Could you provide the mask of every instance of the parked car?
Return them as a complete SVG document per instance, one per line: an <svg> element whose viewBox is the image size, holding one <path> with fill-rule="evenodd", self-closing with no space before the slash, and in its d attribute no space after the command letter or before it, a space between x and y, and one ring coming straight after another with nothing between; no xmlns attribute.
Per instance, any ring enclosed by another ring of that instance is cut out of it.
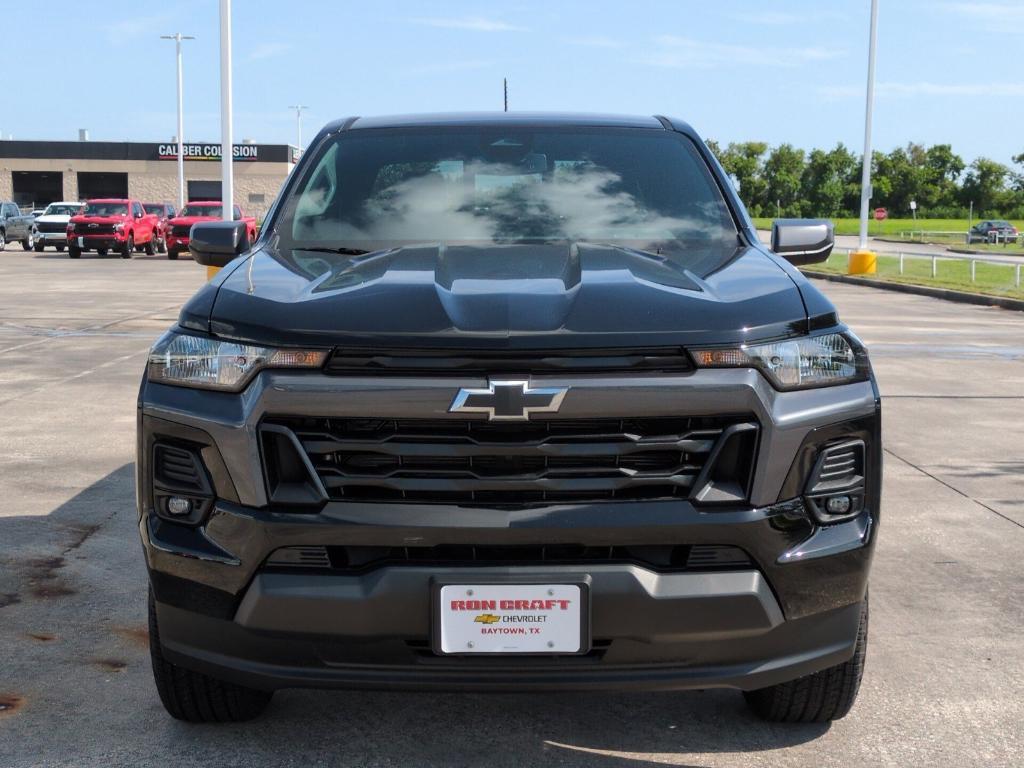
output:
<svg viewBox="0 0 1024 768"><path fill-rule="evenodd" d="M219 201L196 201L187 203L177 215L168 222L167 254L169 259L177 259L180 253L188 250L191 226L198 222L221 220L223 215L223 204ZM233 217L235 221L240 221L245 223L250 243L255 242L257 235L256 218L243 215L239 206L235 205L233 209Z"/></svg>
<svg viewBox="0 0 1024 768"><path fill-rule="evenodd" d="M175 210L173 206L167 203L143 203L143 207L146 212L157 216L157 243L156 247L158 253L165 253L167 249L167 235L168 223L175 215Z"/></svg>
<svg viewBox="0 0 1024 768"><path fill-rule="evenodd" d="M156 215L146 213L141 203L136 199L89 199L80 213L71 217L67 229L68 250L70 258L79 258L84 251L94 250L100 255L105 255L112 249L124 258L130 258L137 247L141 245L147 254L152 255L156 252Z"/></svg>
<svg viewBox="0 0 1024 768"><path fill-rule="evenodd" d="M843 718L857 695L867 646L869 569L879 530L882 455L879 394L866 351L825 295L793 266L825 261L835 243L830 221L776 220L770 249L762 244L739 198L705 144L687 124L666 118L501 114L345 119L321 129L291 173L265 225L274 234L249 245L247 222L196 222L188 245L198 264L224 268L193 297L151 352L138 398L137 517L149 574L149 641L157 692L170 715L187 721L244 720L263 712L276 688L303 687L494 691L737 688L761 717L794 723Z"/></svg>
<svg viewBox="0 0 1024 768"><path fill-rule="evenodd" d="M34 247L36 234L35 219L31 213L23 214L16 203L9 201L0 202L0 251L4 250L8 242L20 241L24 250L30 250Z"/></svg>
<svg viewBox="0 0 1024 768"><path fill-rule="evenodd" d="M37 233L34 247L37 252L41 252L48 246L52 246L58 251L63 251L67 244L67 228L71 217L79 213L83 209L85 203L66 201L62 202L51 203L35 221Z"/></svg>
<svg viewBox="0 0 1024 768"><path fill-rule="evenodd" d="M1019 234L1017 228L1007 221L1003 220L986 220L975 225L968 231L966 243L971 244L978 242L984 243L1014 241Z"/></svg>

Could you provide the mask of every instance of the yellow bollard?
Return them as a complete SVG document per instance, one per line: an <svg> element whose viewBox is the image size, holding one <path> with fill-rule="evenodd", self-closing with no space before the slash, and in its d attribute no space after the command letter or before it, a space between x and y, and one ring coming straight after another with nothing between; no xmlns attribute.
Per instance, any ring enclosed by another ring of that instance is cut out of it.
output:
<svg viewBox="0 0 1024 768"><path fill-rule="evenodd" d="M852 251L849 255L848 270L848 274L852 275L863 274L875 274L877 270L877 253L865 250L859 251Z"/></svg>
<svg viewBox="0 0 1024 768"><path fill-rule="evenodd" d="M207 266L206 268L208 281L214 277L221 269L220 267Z"/></svg>

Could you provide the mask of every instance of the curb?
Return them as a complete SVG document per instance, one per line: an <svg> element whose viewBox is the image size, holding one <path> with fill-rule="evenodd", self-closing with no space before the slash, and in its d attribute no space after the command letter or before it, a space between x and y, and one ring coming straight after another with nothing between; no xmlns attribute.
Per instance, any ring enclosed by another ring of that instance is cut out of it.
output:
<svg viewBox="0 0 1024 768"><path fill-rule="evenodd" d="M946 247L946 250L953 253L969 255L988 255L995 256L1018 257L1024 256L1024 251L1010 251L1005 253L1001 253L989 251L982 251L968 248L954 247Z"/></svg>
<svg viewBox="0 0 1024 768"><path fill-rule="evenodd" d="M805 270L801 270L806 277L875 288L903 293L926 296L961 303L984 306L991 306L1009 310L1024 312L1024 300L964 292L947 289L908 284L887 282L865 278Z"/></svg>

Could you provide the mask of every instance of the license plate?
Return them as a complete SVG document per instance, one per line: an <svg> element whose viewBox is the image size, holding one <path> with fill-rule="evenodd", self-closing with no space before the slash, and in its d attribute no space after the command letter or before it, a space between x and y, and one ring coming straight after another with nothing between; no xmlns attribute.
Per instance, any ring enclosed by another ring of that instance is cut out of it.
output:
<svg viewBox="0 0 1024 768"><path fill-rule="evenodd" d="M502 584L444 584L438 592L438 616L439 632L434 635L438 652L445 654L572 654L584 652L585 590L578 584Z"/></svg>
<svg viewBox="0 0 1024 768"><path fill-rule="evenodd" d="M83 247L84 245L84 237L78 237L77 240L78 247Z"/></svg>

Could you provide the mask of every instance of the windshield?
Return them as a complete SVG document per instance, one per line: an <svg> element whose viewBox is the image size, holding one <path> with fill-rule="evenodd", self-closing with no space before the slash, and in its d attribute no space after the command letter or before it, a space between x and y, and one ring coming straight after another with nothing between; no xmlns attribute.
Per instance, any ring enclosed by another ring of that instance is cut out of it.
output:
<svg viewBox="0 0 1024 768"><path fill-rule="evenodd" d="M167 213L163 204L147 203L143 203L143 207L146 213L155 214L159 216L163 216Z"/></svg>
<svg viewBox="0 0 1024 768"><path fill-rule="evenodd" d="M201 206L193 205L186 205L179 215L185 217L207 216L220 218L222 215L223 207L220 205L205 205Z"/></svg>
<svg viewBox="0 0 1024 768"><path fill-rule="evenodd" d="M281 247L373 250L410 244L499 245L563 242L590 242L677 253L699 245L737 246L737 230L724 200L706 164L690 140L672 131L652 130L481 127L356 131L329 136L319 147L308 172L287 198L275 226Z"/></svg>
<svg viewBox="0 0 1024 768"><path fill-rule="evenodd" d="M81 210L82 206L78 205L52 204L45 209L44 215L76 215Z"/></svg>
<svg viewBox="0 0 1024 768"><path fill-rule="evenodd" d="M91 201L86 204L82 212L84 215L99 216L127 215L127 204L122 202L99 202Z"/></svg>

